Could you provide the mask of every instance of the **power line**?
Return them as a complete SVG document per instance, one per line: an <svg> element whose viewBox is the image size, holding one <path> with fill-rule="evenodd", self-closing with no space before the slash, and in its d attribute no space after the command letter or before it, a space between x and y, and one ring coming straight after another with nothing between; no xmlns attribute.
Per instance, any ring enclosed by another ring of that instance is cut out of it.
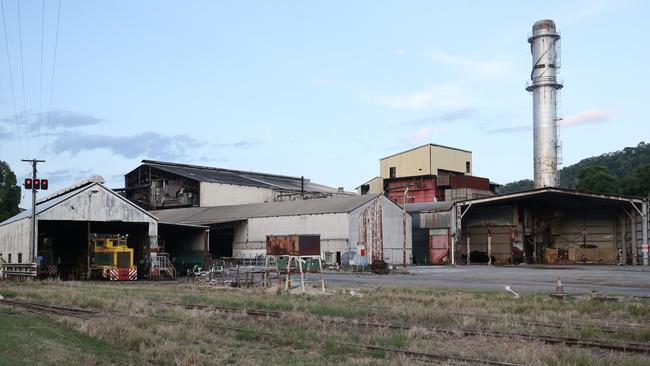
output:
<svg viewBox="0 0 650 366"><path fill-rule="evenodd" d="M12 96L12 100L14 112L14 116L16 131L16 139L20 140L20 126L18 120L18 113L16 105L15 88L14 89L13 73L11 64L11 60L9 46L6 23L5 17L4 6L4 0L0 0L0 8L2 15L5 45L6 49L7 58L9 73L10 84ZM21 158L24 152L22 141L19 141L20 154L19 159Z"/></svg>
<svg viewBox="0 0 650 366"><path fill-rule="evenodd" d="M38 120L37 155L37 159L40 153L41 147L40 143L41 137L41 131L42 109L42 96L43 74L43 61L44 39L45 11L45 0L42 0L42 6L41 29L41 41L40 64L40 70L39 93L39 113Z"/></svg>
<svg viewBox="0 0 650 366"><path fill-rule="evenodd" d="M23 112L25 128L25 131L27 150L28 155L30 152L27 117L26 100L26 95L24 73L23 51L22 42L22 32L20 6L20 2L21 1L17 0L17 6L18 22L20 54L21 72L22 87L23 101L23 105L24 109Z"/></svg>
<svg viewBox="0 0 650 366"><path fill-rule="evenodd" d="M51 79L49 97L49 103L47 119L46 130L45 139L46 137L46 143L44 147L45 154L47 155L47 150L49 142L49 137L50 119L52 111L52 107L54 84L56 67L57 51L60 21L61 7L62 0L58 1L57 19L55 37L54 51L52 67Z"/></svg>

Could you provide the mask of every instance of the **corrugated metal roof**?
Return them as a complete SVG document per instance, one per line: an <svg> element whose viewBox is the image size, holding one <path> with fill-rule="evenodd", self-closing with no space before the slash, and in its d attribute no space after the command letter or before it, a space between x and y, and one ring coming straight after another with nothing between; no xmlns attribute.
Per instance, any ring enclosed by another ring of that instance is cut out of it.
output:
<svg viewBox="0 0 650 366"><path fill-rule="evenodd" d="M99 187L114 195L136 209L155 219L155 217L148 212L139 207L132 202L114 192L100 183L95 182L95 183L89 181L81 185L74 185L63 189L59 192L65 192L56 196L50 196L45 200L37 202L36 207L36 213L37 217L41 213L78 194L95 186ZM1 226L17 221L32 217L32 211L30 206L30 208L0 223Z"/></svg>
<svg viewBox="0 0 650 366"><path fill-rule="evenodd" d="M71 191L77 190L85 186L89 185L93 183L97 183L104 184L105 182L104 177L97 175L95 175L88 178L81 180L70 185L44 197L37 200L37 203L41 203L59 196Z"/></svg>
<svg viewBox="0 0 650 366"><path fill-rule="evenodd" d="M76 189L69 191L64 194L55 197L41 203L37 203L36 208L36 213L37 215L46 210L62 202L75 195L88 186L83 186ZM31 206L30 208L0 223L0 227L1 226L33 216Z"/></svg>
<svg viewBox="0 0 650 366"><path fill-rule="evenodd" d="M473 153L471 151L458 148L441 145L437 144L429 143L416 147L397 153L390 155L380 159L380 161L383 160L399 155L419 149L425 147L431 146L443 148L453 150L469 153Z"/></svg>
<svg viewBox="0 0 650 366"><path fill-rule="evenodd" d="M454 203L453 201L441 201L439 202L432 202L412 203L406 204L406 209L408 213L415 212L429 212L442 211L446 211L450 210Z"/></svg>
<svg viewBox="0 0 650 366"><path fill-rule="evenodd" d="M459 205L473 205L486 204L496 202L502 203L503 202L522 200L535 197L543 197L547 200L556 199L567 198L575 200L580 199L603 202L616 202L635 203L642 204L643 198L636 197L617 195L575 190L556 187L544 187L535 189L499 195L484 198L480 198L456 202Z"/></svg>
<svg viewBox="0 0 650 366"><path fill-rule="evenodd" d="M143 164L149 166L174 174L198 181L260 187L286 191L301 191L301 179L302 178L254 172L249 172L202 166L198 166L165 162L148 160L142 160ZM338 189L311 182L307 178L304 181L304 191L309 192L338 193Z"/></svg>
<svg viewBox="0 0 650 366"><path fill-rule="evenodd" d="M316 199L300 200L284 202L262 203L242 205L184 208L154 211L150 212L162 222L173 223L208 224L244 220L251 218L263 217L286 216L335 213L347 213L378 197L375 195L366 195L362 196L342 196Z"/></svg>

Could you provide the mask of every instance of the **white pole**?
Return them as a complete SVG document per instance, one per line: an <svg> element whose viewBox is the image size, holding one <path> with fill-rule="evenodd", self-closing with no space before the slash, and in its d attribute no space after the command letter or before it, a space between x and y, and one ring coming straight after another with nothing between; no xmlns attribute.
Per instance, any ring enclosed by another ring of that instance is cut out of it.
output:
<svg viewBox="0 0 650 366"><path fill-rule="evenodd" d="M451 240L451 264L454 265L455 265L455 235L452 235Z"/></svg>
<svg viewBox="0 0 650 366"><path fill-rule="evenodd" d="M492 252L491 241L491 233L488 231L487 243L488 247L488 265L492 265L492 260L491 256Z"/></svg>
<svg viewBox="0 0 650 366"><path fill-rule="evenodd" d="M469 232L466 238L467 256L467 265L469 265L471 263L470 258L470 239Z"/></svg>
<svg viewBox="0 0 650 366"><path fill-rule="evenodd" d="M648 266L648 200L644 200L642 206L642 232L643 264L644 266Z"/></svg>

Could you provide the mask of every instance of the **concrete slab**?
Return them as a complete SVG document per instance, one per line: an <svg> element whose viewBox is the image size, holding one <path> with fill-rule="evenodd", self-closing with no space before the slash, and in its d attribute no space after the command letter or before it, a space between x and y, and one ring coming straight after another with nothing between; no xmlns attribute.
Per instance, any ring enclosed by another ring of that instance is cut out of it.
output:
<svg viewBox="0 0 650 366"><path fill-rule="evenodd" d="M410 274L380 275L337 273L326 273L326 284L337 285L378 285L447 288L462 288L502 290L504 285L510 286L514 291L528 293L554 293L557 279L561 278L566 294L580 294L593 292L614 295L650 296L650 268L637 266L506 266L469 265L471 266L409 267Z"/></svg>

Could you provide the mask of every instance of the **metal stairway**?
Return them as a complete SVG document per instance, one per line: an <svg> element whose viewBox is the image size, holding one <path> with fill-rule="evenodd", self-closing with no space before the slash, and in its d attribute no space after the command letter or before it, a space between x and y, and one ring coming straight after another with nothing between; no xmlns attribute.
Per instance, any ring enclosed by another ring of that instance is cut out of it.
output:
<svg viewBox="0 0 650 366"><path fill-rule="evenodd" d="M151 264L152 269L159 273L160 279L169 278L176 278L176 271L174 266L169 258L169 253L157 253Z"/></svg>

